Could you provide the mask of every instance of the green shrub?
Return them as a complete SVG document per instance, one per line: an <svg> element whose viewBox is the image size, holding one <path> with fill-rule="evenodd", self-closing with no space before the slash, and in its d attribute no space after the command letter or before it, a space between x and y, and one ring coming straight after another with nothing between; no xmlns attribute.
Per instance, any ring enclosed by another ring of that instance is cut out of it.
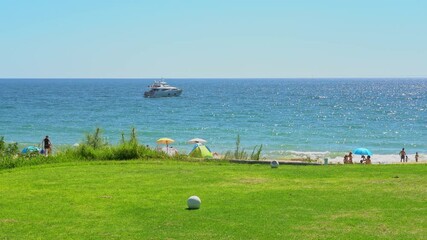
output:
<svg viewBox="0 0 427 240"><path fill-rule="evenodd" d="M259 148L257 150L258 145L255 146L251 154L250 159L253 160L260 160L260 157L263 145L261 144Z"/></svg>
<svg viewBox="0 0 427 240"><path fill-rule="evenodd" d="M124 160L137 159L140 157L138 149L138 145L130 144L123 144L112 148L112 159L120 160Z"/></svg>
<svg viewBox="0 0 427 240"><path fill-rule="evenodd" d="M0 156L1 156L3 152L4 154L5 149L5 145L4 136L0 136Z"/></svg>
<svg viewBox="0 0 427 240"><path fill-rule="evenodd" d="M240 143L240 136L238 133L236 141L236 147L234 151L228 151L224 153L222 159L227 160L233 159L240 160L247 160L248 158L252 160L259 160L262 150L263 145L261 144L259 148L258 145L255 146L250 156L249 157L244 148L241 148Z"/></svg>
<svg viewBox="0 0 427 240"><path fill-rule="evenodd" d="M102 131L100 128L96 128L95 132L92 134L86 134L86 142L83 144L85 144L92 147L94 149L100 148L108 145L108 142L102 136Z"/></svg>
<svg viewBox="0 0 427 240"><path fill-rule="evenodd" d="M19 152L18 143L11 143L7 144L4 140L4 136L1 136L0 139L0 157L9 156L14 156L18 154Z"/></svg>
<svg viewBox="0 0 427 240"><path fill-rule="evenodd" d="M95 149L91 146L87 145L82 145L78 147L76 151L76 155L81 158L89 160L93 160L96 159Z"/></svg>
<svg viewBox="0 0 427 240"><path fill-rule="evenodd" d="M246 154L245 149L241 149L240 151L240 136L238 133L236 141L236 148L234 154L234 158L237 159L241 159L243 160L248 158L247 153Z"/></svg>
<svg viewBox="0 0 427 240"><path fill-rule="evenodd" d="M13 168L20 166L42 164L56 162L88 161L99 160L111 160L162 159L188 160L188 156L179 154L173 157L169 156L163 152L159 152L143 145L140 145L137 138L137 133L135 128L131 129L129 140L126 140L123 132L122 135L120 144L115 146L109 145L102 136L102 131L100 128L96 128L95 132L91 134L86 134L86 140L77 147L64 147L63 151L59 152L53 156L45 157L36 152L27 154L19 154L18 144L14 143L8 144L4 142L4 137L0 137L0 169Z"/></svg>
<svg viewBox="0 0 427 240"><path fill-rule="evenodd" d="M241 160L246 158L247 157L244 151L244 149L240 150L240 136L238 133L236 141L236 147L234 151L228 151L224 153L222 159L226 160L237 159Z"/></svg>
<svg viewBox="0 0 427 240"><path fill-rule="evenodd" d="M51 157L46 157L42 155L38 154L34 154L28 155L27 154L23 155L5 156L4 157L0 159L0 169L7 169L19 167L23 166L27 166L43 164L47 163L60 162L59 159L58 159Z"/></svg>
<svg viewBox="0 0 427 240"><path fill-rule="evenodd" d="M6 155L13 156L18 154L19 152L18 143L14 142L16 143L12 143L8 144L5 153L6 151Z"/></svg>

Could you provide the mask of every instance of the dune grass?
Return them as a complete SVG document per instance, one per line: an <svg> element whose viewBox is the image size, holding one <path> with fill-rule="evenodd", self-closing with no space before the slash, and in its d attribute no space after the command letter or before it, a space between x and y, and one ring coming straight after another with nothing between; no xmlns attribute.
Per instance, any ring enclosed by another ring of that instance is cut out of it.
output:
<svg viewBox="0 0 427 240"><path fill-rule="evenodd" d="M55 163L0 170L0 239L427 239L427 165L379 165L365 166L361 165L311 166L280 166L277 170L261 164L249 165L220 162L183 162L170 160L154 161L106 161ZM186 210L186 199L194 194L201 198L202 204L200 210Z"/></svg>

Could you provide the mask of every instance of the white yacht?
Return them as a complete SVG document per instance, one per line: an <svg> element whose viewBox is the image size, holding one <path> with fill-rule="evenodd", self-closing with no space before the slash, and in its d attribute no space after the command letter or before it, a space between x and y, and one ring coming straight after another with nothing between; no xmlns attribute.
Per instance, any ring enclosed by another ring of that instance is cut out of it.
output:
<svg viewBox="0 0 427 240"><path fill-rule="evenodd" d="M153 85L147 86L151 89L145 92L144 93L144 97L148 98L167 97L171 97L180 96L182 92L182 89L168 85L165 81L161 80L163 81L154 81Z"/></svg>

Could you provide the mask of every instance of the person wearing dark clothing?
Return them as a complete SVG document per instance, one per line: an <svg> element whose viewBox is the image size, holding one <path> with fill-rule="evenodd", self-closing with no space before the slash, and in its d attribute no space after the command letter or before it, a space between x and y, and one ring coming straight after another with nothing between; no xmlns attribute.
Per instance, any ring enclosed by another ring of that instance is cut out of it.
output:
<svg viewBox="0 0 427 240"><path fill-rule="evenodd" d="M402 148L402 149L399 154L400 154L401 159L400 162L405 162L406 153L404 148Z"/></svg>
<svg viewBox="0 0 427 240"><path fill-rule="evenodd" d="M43 139L42 143L42 147L44 151L45 156L47 156L51 154L52 150L52 144L49 138L49 136L47 136Z"/></svg>

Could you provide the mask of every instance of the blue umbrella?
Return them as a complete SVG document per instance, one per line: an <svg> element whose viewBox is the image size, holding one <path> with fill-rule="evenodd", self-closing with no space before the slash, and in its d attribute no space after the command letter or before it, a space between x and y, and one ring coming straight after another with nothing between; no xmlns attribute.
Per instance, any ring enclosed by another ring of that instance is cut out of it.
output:
<svg viewBox="0 0 427 240"><path fill-rule="evenodd" d="M29 146L25 148L22 150L22 153L25 153L23 154L27 153L36 152L40 152L40 148L33 146Z"/></svg>
<svg viewBox="0 0 427 240"><path fill-rule="evenodd" d="M372 156L373 155L371 151L365 148L358 148L354 150L353 149L353 154L362 155L368 155Z"/></svg>

